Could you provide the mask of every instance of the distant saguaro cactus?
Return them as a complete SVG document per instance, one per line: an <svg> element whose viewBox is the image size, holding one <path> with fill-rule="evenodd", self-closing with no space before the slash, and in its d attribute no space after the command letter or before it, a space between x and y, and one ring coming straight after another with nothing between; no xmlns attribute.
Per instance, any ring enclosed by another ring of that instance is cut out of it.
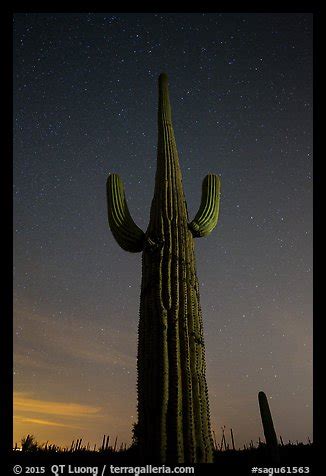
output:
<svg viewBox="0 0 326 476"><path fill-rule="evenodd" d="M108 211L109 225L116 240L123 249L132 252L143 251L138 350L138 411L137 438L143 460L149 459L163 463L180 463L213 462L213 445L211 433L208 394L205 373L206 369L202 319L199 297L199 286L196 272L194 250L194 237L207 236L217 224L219 211L220 181L218 176L209 173L203 181L201 204L194 220L189 223L175 138L172 125L167 76L161 73L159 80L158 132L157 163L154 195L151 207L149 225L145 233L135 224L129 212L121 179L115 174L109 175L107 183Z"/></svg>
<svg viewBox="0 0 326 476"><path fill-rule="evenodd" d="M279 461L279 451L277 438L268 402L266 395L263 391L260 391L258 396L260 411L264 433L266 442L272 461L277 462Z"/></svg>

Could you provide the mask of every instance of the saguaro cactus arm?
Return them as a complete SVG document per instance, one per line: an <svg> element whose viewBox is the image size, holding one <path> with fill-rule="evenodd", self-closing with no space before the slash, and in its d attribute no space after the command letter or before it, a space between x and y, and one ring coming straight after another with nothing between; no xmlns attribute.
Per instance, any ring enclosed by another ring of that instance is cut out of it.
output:
<svg viewBox="0 0 326 476"><path fill-rule="evenodd" d="M144 249L145 235L143 231L135 224L130 214L126 200L123 182L117 174L110 174L107 181L107 191L108 217L109 225L113 235L120 247L125 250L131 252L139 252Z"/></svg>
<svg viewBox="0 0 326 476"><path fill-rule="evenodd" d="M219 212L220 192L220 178L214 174L208 174L203 181L201 201L200 207L193 221L188 225L194 237L199 237L208 236L217 224Z"/></svg>

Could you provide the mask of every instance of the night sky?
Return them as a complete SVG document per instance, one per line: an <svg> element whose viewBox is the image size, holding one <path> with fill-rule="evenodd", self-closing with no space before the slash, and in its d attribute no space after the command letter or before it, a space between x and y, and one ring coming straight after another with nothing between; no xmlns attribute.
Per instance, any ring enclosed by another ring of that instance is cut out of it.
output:
<svg viewBox="0 0 326 476"><path fill-rule="evenodd" d="M219 224L209 237L195 240L198 278L201 290L212 426L220 442L221 426L232 427L237 447L263 436L256 394L262 389L268 396L277 434L287 439L307 442L312 432L312 13L21 13L14 16L14 426L14 441L31 432L40 440L65 445L80 437L92 444L100 442L104 433L129 444L132 424L136 421L136 371L137 333L141 272L141 255L124 252L116 243L107 224L106 179L110 172L119 173L125 184L129 208L136 223L146 231L153 192L156 164L158 76L163 70L169 77L172 114L190 220L199 209L202 179L208 172L219 174L222 182Z"/></svg>

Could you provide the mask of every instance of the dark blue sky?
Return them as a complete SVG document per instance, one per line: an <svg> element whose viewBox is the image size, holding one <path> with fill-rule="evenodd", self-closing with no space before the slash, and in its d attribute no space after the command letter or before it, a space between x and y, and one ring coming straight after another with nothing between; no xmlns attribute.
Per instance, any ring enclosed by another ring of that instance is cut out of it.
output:
<svg viewBox="0 0 326 476"><path fill-rule="evenodd" d="M83 13L27 13L14 16L14 215L15 439L32 432L42 441L50 440L64 445L78 436L95 443L105 434L118 434L122 441L130 442L131 426L136 419L136 362L138 314L141 272L141 255L123 252L115 242L107 224L105 184L109 172L119 173L125 184L130 210L137 225L146 230L153 193L156 158L157 77L164 70L169 76L172 113L189 213L192 219L199 208L202 178L209 172L220 174L222 183L220 220L211 236L196 240L196 253L206 345L207 375L213 428L219 436L222 424L233 428L238 446L262 435L256 394L262 389L269 397L277 433L288 439L305 441L312 431L312 15L308 13Z"/></svg>

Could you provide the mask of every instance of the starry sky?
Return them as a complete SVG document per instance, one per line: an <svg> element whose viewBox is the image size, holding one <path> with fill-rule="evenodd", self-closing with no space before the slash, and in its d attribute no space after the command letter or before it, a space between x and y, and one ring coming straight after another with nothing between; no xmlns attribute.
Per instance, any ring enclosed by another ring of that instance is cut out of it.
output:
<svg viewBox="0 0 326 476"><path fill-rule="evenodd" d="M312 13L79 13L16 13L13 20L14 134L14 441L31 432L40 440L66 445L78 437L93 444L100 442L104 433L125 443L131 442L131 428L136 419L136 366L138 314L141 273L141 255L123 252L114 240L107 223L106 178L111 171L120 174L125 184L129 208L136 223L146 231L153 192L156 163L158 76L162 71L168 73L174 126L190 220L199 208L202 178L209 172L221 175L222 187L219 224L209 237L196 240L197 273L200 284L206 346L207 374L213 430L220 441L222 425L233 428L237 447L263 436L256 396L262 389L268 396L277 434L287 439L305 441L312 436Z"/></svg>

